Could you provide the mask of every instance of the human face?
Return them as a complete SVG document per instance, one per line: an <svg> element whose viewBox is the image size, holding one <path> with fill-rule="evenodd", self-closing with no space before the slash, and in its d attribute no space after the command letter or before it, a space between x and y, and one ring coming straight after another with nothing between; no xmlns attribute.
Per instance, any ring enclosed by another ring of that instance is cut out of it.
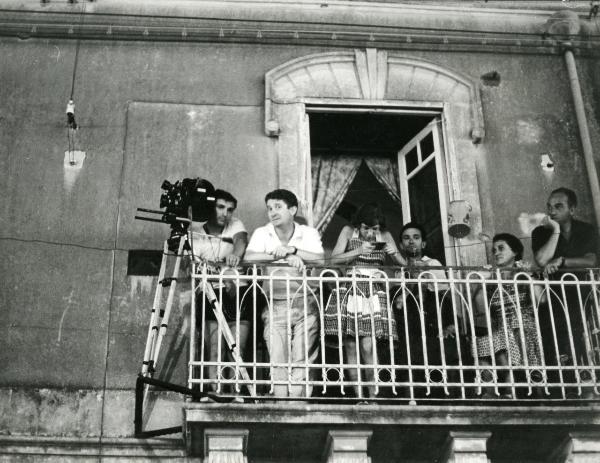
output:
<svg viewBox="0 0 600 463"><path fill-rule="evenodd" d="M515 261L516 255L506 241L502 240L498 240L493 243L492 247L492 251L495 261L496 266L501 267L510 267L514 265Z"/></svg>
<svg viewBox="0 0 600 463"><path fill-rule="evenodd" d="M215 223L220 226L223 227L230 222L233 213L235 209L235 205L233 202L227 201L223 199L217 199L215 205Z"/></svg>
<svg viewBox="0 0 600 463"><path fill-rule="evenodd" d="M403 251L410 257L421 258L423 250L425 247L426 243L423 238L419 229L415 228L408 228L402 233L400 246Z"/></svg>
<svg viewBox="0 0 600 463"><path fill-rule="evenodd" d="M359 229L359 236L361 240L373 242L376 241L376 235L380 230L380 225L378 224L371 226L361 223Z"/></svg>
<svg viewBox="0 0 600 463"><path fill-rule="evenodd" d="M572 217L574 213L575 208L569 206L567 196L563 193L557 193L549 197L547 204L547 212L549 217L560 224L568 222Z"/></svg>
<svg viewBox="0 0 600 463"><path fill-rule="evenodd" d="M293 223L297 208L296 206L288 207L285 201L278 199L269 199L266 203L268 217L270 221L275 227L279 227L287 225Z"/></svg>

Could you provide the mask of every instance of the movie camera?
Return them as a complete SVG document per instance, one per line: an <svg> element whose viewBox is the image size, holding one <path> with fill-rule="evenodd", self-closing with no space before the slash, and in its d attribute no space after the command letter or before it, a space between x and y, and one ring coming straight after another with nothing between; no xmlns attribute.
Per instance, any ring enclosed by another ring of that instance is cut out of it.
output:
<svg viewBox="0 0 600 463"><path fill-rule="evenodd" d="M164 191L160 198L159 208L166 208L162 211L140 208L136 211L151 214L161 214L160 218L135 215L135 219L164 223L171 225L171 234L169 240L169 249L173 250L177 248L179 239L186 233L191 221L206 221L214 207L214 197L215 189L209 181L199 178L185 178L172 183L165 179L160 187Z"/></svg>

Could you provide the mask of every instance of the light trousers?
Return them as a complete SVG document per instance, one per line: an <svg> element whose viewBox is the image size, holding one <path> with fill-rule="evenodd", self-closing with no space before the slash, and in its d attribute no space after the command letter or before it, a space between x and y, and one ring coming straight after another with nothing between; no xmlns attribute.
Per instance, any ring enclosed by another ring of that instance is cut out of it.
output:
<svg viewBox="0 0 600 463"><path fill-rule="evenodd" d="M312 385L307 383L313 376L311 368L318 356L319 350L318 338L319 330L319 318L316 303L309 301L305 309L303 298L291 300L274 300L271 309L267 307L262 314L264 325L264 337L270 356L271 364L280 364L271 368L271 380L280 384L275 384L273 390L275 397L310 397L312 393Z"/></svg>

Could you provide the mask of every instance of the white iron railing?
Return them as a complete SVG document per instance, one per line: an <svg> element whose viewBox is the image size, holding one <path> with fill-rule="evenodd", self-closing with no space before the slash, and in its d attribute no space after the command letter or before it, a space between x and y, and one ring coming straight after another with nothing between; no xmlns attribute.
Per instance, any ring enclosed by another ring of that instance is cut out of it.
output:
<svg viewBox="0 0 600 463"><path fill-rule="evenodd" d="M286 267L249 267L238 270L224 268L209 273L206 266L197 264L192 272L193 296L191 319L189 386L214 394L338 400L342 398L385 400L443 400L470 401L504 399L521 400L587 400L600 398L600 282L596 270L566 273L548 280L523 271L507 273L499 270L464 268L386 268L370 272L351 268L313 268L295 272ZM201 290L210 283L230 324L213 322L213 308ZM231 356L224 335L229 326L238 355Z"/></svg>

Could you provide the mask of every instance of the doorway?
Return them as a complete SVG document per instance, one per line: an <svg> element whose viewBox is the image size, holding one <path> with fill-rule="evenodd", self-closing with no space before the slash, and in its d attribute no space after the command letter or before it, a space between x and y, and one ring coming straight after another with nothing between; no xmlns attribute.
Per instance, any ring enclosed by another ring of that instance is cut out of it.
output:
<svg viewBox="0 0 600 463"><path fill-rule="evenodd" d="M369 110L346 112L307 108L309 124L313 206L313 213L316 217L315 224L322 234L323 244L327 252L331 252L342 228L351 223L352 216L361 205L367 202L377 202L381 207L386 218L388 229L398 243L401 226L410 220L421 223L427 231L427 254L445 264L448 256L444 235L444 221L447 198L443 151L439 126L439 114L407 114Z"/></svg>

